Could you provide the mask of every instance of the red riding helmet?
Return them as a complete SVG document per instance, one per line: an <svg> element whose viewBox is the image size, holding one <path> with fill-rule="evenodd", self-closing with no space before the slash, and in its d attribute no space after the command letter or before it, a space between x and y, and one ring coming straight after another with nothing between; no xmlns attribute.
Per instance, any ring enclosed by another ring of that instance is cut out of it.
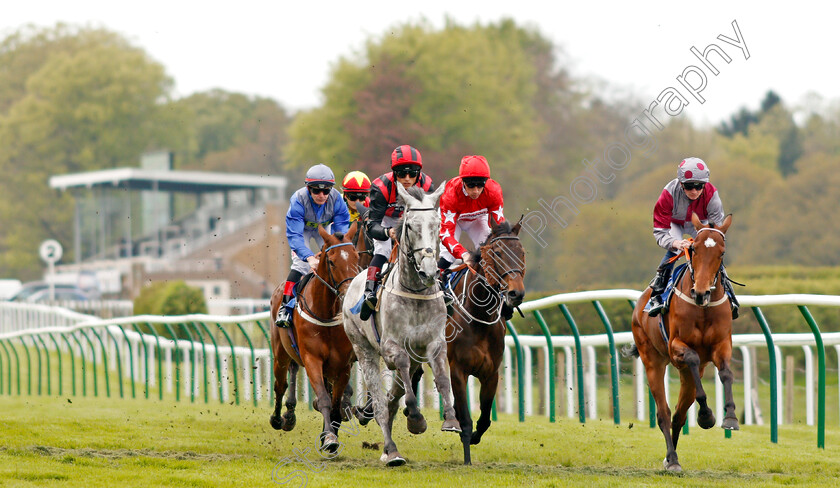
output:
<svg viewBox="0 0 840 488"><path fill-rule="evenodd" d="M342 189L347 192L363 192L367 193L370 192L371 182L367 175L360 171L352 171L345 176L342 185Z"/></svg>
<svg viewBox="0 0 840 488"><path fill-rule="evenodd" d="M463 157L460 164L459 172L459 176L463 178L490 178L490 170L489 165L485 157L478 155L469 155Z"/></svg>
<svg viewBox="0 0 840 488"><path fill-rule="evenodd" d="M394 149L391 155L391 167L392 169L398 166L405 165L416 165L422 169L422 158L419 150L409 145L401 145Z"/></svg>

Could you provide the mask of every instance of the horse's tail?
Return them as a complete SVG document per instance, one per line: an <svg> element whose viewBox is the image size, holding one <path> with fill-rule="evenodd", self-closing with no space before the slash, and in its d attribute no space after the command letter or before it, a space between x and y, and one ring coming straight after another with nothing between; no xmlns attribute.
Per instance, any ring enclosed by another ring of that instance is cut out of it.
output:
<svg viewBox="0 0 840 488"><path fill-rule="evenodd" d="M637 347L635 343L627 344L620 350L622 357L629 358L633 357L638 358L640 355Z"/></svg>

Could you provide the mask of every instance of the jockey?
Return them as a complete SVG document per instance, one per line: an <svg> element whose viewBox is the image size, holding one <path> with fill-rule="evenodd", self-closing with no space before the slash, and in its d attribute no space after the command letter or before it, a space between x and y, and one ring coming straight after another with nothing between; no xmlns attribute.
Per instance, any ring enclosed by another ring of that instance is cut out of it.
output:
<svg viewBox="0 0 840 488"><path fill-rule="evenodd" d="M415 185L427 192L435 190L432 179L422 171L422 157L417 149L408 145L401 145L394 149L391 155L391 172L382 175L373 181L370 193L370 210L368 215L367 232L374 240L374 254L368 269L367 280L364 295L364 302L360 315L361 320L367 320L376 306L376 288L379 278L378 274L383 266L389 259L392 247L392 239L396 239L396 234L392 227L396 225L404 210L402 206L397 204L397 191L395 185L400 184L407 189Z"/></svg>
<svg viewBox="0 0 840 488"><path fill-rule="evenodd" d="M652 289L649 315L654 318L662 311L664 304L661 296L667 286L674 264L667 262L691 245L690 241L683 239L684 233L695 237L697 232L692 223L691 216L695 212L705 226L710 222L719 225L724 219L723 206L717 190L709 181L710 173L708 165L700 158L692 157L684 160L679 165L677 177L665 186L654 208L654 226L653 233L658 245L666 250L665 254L650 285ZM739 305L725 272L722 267L722 283L730 298L733 319L737 318Z"/></svg>
<svg viewBox="0 0 840 488"><path fill-rule="evenodd" d="M467 264L470 260L470 253L458 242L462 232L466 231L475 247L486 241L491 232L490 219L498 223L504 222L503 207L503 195L501 187L496 181L490 178L490 167L485 157L478 155L469 155L462 158L459 169L459 176L448 181L440 201L441 223L440 235L441 239L441 250L439 263L441 287L444 291L445 300L450 312L453 299L450 290L445 286L450 267L458 258Z"/></svg>
<svg viewBox="0 0 840 488"><path fill-rule="evenodd" d="M333 173L326 165L318 164L309 168L306 174L304 187L296 191L290 198L290 206L286 216L286 237L292 252L292 265L283 290L282 304L275 322L278 327L289 327L291 315L287 305L293 296L293 288L302 276L317 268L319 260L308 246L309 241L314 238L319 248L323 245L323 240L318 232L318 227L323 226L331 233L344 233L348 231L350 218L347 206L338 191L333 188L335 181Z"/></svg>
<svg viewBox="0 0 840 488"><path fill-rule="evenodd" d="M369 211L370 201L369 197L371 185L370 180L366 174L360 171L352 171L345 176L342 185L342 193L344 200L348 207L351 223L357 221L364 222Z"/></svg>

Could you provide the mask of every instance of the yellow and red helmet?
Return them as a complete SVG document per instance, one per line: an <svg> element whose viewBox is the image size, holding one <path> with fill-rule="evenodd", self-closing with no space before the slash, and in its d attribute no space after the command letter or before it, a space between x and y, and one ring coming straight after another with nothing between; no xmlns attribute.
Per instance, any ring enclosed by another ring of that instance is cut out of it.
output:
<svg viewBox="0 0 840 488"><path fill-rule="evenodd" d="M346 192L361 192L370 193L371 182L367 175L360 171L352 171L346 175L342 183L342 189Z"/></svg>

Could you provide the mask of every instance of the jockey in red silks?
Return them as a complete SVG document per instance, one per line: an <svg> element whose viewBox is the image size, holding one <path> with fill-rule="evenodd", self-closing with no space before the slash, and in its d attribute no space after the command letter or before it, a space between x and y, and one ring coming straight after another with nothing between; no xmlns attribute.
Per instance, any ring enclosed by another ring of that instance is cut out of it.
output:
<svg viewBox="0 0 840 488"><path fill-rule="evenodd" d="M655 205L653 219L654 224L653 233L658 245L666 250L665 254L650 285L652 289L650 314L651 318L659 315L664 306L662 295L670 278L675 261L670 260L691 245L691 241L683 238L686 233L693 238L697 233L692 223L692 213L696 213L704 226L710 222L716 225L720 225L725 217L722 204L717 188L710 183L710 169L704 161L694 156L681 161L678 168L678 176L666 185ZM721 280L730 299L733 319L737 318L739 305L725 270L722 269L723 279Z"/></svg>
<svg viewBox="0 0 840 488"><path fill-rule="evenodd" d="M453 298L445 283L449 273L449 269L457 259L469 264L471 255L459 242L462 232L466 232L475 246L485 242L491 233L490 218L498 224L504 221L503 208L504 204L502 188L496 181L490 178L490 167L485 157L478 155L469 155L462 158L459 169L459 176L448 181L440 201L441 221L441 250L439 262L441 285L450 316Z"/></svg>
<svg viewBox="0 0 840 488"><path fill-rule="evenodd" d="M370 194L370 208L367 221L367 234L373 238L374 246L374 254L369 265L363 303L360 313L361 320L368 320L376 305L376 287L380 278L379 273L384 264L388 261L392 248L392 240L397 238L393 229L404 211L404 207L397 204L397 190L395 185L400 184L406 189L416 185L426 192L435 190L432 179L422 171L422 156L416 148L408 145L401 145L394 149L391 155L391 172L381 175L372 182Z"/></svg>

